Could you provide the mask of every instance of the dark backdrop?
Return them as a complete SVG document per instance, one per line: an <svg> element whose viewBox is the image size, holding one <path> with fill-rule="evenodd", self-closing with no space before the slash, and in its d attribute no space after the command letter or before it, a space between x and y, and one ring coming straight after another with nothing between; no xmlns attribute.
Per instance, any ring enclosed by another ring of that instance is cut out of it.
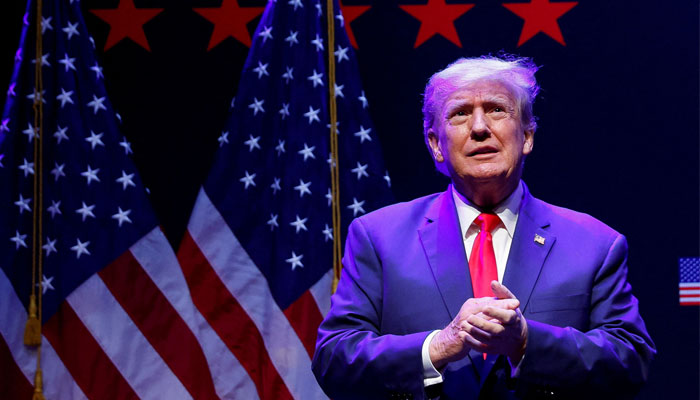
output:
<svg viewBox="0 0 700 400"><path fill-rule="evenodd" d="M534 107L540 120L533 153L528 159L524 177L533 194L549 202L591 214L629 237L629 279L641 305L641 310L659 350L641 398L699 398L699 308L678 306L678 258L699 256L699 140L698 1L675 2L583 0L557 20L566 46L541 32L518 47L523 20L497 2L473 0L475 7L454 20L459 45L439 34L414 48L421 22L398 6L425 3L417 0L344 0L344 6L361 5L372 6L350 24L357 41L361 75L397 200L406 200L444 189L447 181L436 172L422 141L421 93L428 76L456 58L504 51L532 57L541 68L538 77L543 89ZM123 118L123 132L132 143L135 160L169 240L177 248L199 187L208 171L248 47L230 37L207 51L214 25L192 9L220 6L221 0L135 1L136 7L165 9L143 26L151 51L126 38L104 51L110 25L87 10L117 7L118 0L82 0L82 6L89 29L96 41L112 103ZM0 2L0 25L3 29L0 53L0 86L8 87L25 4L22 0ZM265 0L239 0L240 6L264 6ZM259 18L246 25L252 34ZM346 16L359 9L347 8Z"/></svg>

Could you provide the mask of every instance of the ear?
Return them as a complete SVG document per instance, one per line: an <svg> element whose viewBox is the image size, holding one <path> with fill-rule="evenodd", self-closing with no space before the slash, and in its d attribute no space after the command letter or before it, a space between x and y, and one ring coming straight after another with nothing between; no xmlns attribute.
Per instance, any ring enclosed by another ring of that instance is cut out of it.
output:
<svg viewBox="0 0 700 400"><path fill-rule="evenodd" d="M526 155L530 154L532 152L534 145L534 130L530 129L531 130L525 130L524 133L523 154Z"/></svg>
<svg viewBox="0 0 700 400"><path fill-rule="evenodd" d="M428 132L428 143L433 157L436 162L443 162L444 158L441 151L439 143L439 137L437 133L431 128Z"/></svg>

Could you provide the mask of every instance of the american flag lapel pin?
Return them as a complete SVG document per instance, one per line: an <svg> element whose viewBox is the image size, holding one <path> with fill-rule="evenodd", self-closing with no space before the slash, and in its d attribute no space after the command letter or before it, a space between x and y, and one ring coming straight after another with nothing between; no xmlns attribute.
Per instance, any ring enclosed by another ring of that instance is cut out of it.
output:
<svg viewBox="0 0 700 400"><path fill-rule="evenodd" d="M539 243L537 244L544 245L545 243L545 238L543 237L538 234L536 234L534 238L534 242Z"/></svg>

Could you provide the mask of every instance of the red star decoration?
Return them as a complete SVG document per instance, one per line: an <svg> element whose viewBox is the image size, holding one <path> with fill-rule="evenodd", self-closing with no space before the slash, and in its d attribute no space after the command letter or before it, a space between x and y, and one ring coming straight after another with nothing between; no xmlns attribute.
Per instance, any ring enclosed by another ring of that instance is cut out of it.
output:
<svg viewBox="0 0 700 400"><path fill-rule="evenodd" d="M439 34L461 48L462 46L454 25L454 21L473 7L473 4L453 4L447 5L444 0L429 0L427 5L402 5L399 7L421 21L421 25L414 46L415 49L434 35Z"/></svg>
<svg viewBox="0 0 700 400"><path fill-rule="evenodd" d="M94 9L89 11L110 25L108 37L103 51L106 51L125 38L129 38L148 51L151 51L142 26L164 10L161 8L136 8L132 0L120 0L116 9Z"/></svg>
<svg viewBox="0 0 700 400"><path fill-rule="evenodd" d="M210 50L217 45L230 36L250 48L252 42L251 37L247 27L248 23L257 17L264 11L264 7L240 7L236 0L224 0L219 8L195 8L194 10L215 25L207 50Z"/></svg>
<svg viewBox="0 0 700 400"><path fill-rule="evenodd" d="M520 17L525 21L523 27L517 46L519 47L538 33L543 32L564 46L566 45L558 24L557 19L577 5L579 2L551 2L548 0L531 0L530 3L506 3L502 5Z"/></svg>
<svg viewBox="0 0 700 400"><path fill-rule="evenodd" d="M355 49L358 49L358 45L357 43L350 25L353 20L360 16L368 10L369 10L371 6L344 6L341 1L340 4L341 12L344 18L344 25L351 44Z"/></svg>

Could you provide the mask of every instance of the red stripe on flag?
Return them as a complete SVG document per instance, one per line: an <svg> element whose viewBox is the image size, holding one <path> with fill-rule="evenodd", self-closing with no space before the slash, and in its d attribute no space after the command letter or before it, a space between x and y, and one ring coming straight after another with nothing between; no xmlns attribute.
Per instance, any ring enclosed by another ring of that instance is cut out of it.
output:
<svg viewBox="0 0 700 400"><path fill-rule="evenodd" d="M128 399L139 399L129 384L122 375L89 332L67 301L64 301L57 312L44 324L42 329L44 337L50 342L55 351L88 399L105 399L109 398Z"/></svg>
<svg viewBox="0 0 700 400"><path fill-rule="evenodd" d="M187 325L130 252L128 251L98 273L114 297L183 385L195 399L218 399L207 362L199 343Z"/></svg>
<svg viewBox="0 0 700 400"><path fill-rule="evenodd" d="M315 349L315 344L317 336L317 330L323 318L314 298L308 289L293 303L284 310L284 313L303 344L308 353L310 358L313 358L313 354Z"/></svg>
<svg viewBox="0 0 700 400"><path fill-rule="evenodd" d="M264 346L263 338L255 325L241 306L228 290L202 253L188 232L186 232L177 254L194 302L196 306L204 317L249 374L255 385L261 400L270 399L292 399L291 395L272 362Z"/></svg>
<svg viewBox="0 0 700 400"><path fill-rule="evenodd" d="M0 335L0 378L0 393L2 398L11 399L31 399L33 392L33 385L27 379L16 363L9 348L2 335Z"/></svg>

